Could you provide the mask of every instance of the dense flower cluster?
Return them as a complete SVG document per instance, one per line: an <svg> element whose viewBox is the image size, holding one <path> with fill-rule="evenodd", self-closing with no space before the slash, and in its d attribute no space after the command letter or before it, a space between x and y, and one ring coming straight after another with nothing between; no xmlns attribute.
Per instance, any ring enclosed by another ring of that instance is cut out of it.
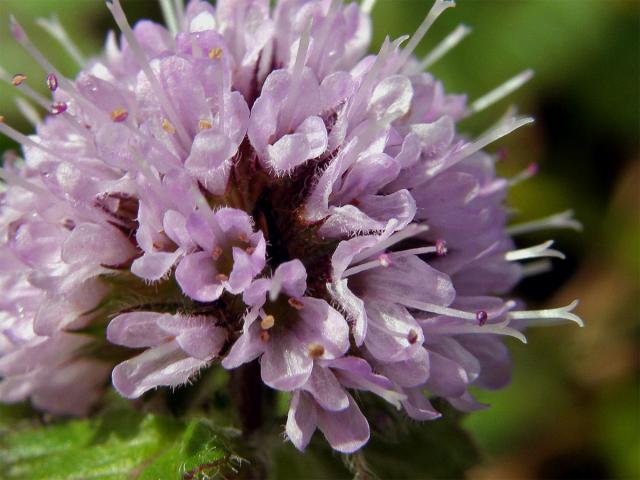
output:
<svg viewBox="0 0 640 480"><path fill-rule="evenodd" d="M293 393L285 433L302 450L318 427L336 451L353 452L369 440L369 426L351 392L361 391L380 396L419 421L439 417L427 395L440 396L462 411L480 408L468 388L499 389L509 381L510 363L503 335L524 339L522 331L528 324L581 319L570 313L574 306L531 312L505 296L522 277L546 266L535 262L522 266L520 260L561 255L549 244L517 250L510 235L540 228L577 226L567 213L534 223L506 226L509 214L503 203L508 187L532 171L510 180L495 176L495 156L481 151L486 145L532 120L508 114L484 134L471 140L457 132L455 123L503 96L529 77L528 71L468 107L465 96L446 94L440 82L422 71L467 33L462 26L421 62L411 54L437 16L453 3L438 0L414 36L385 41L378 53L367 55L371 29L367 6L326 0L281 0L271 9L269 0L218 0L217 5L192 0L184 11L162 0L169 28L144 20L131 29L117 0L107 4L123 36L109 35L104 54L85 63L75 80L65 78L34 46L21 26L12 18L12 34L42 66L53 100L32 91L24 75L0 76L50 113L36 124L36 134L27 137L0 121L0 131L22 144L23 154L5 154L0 209L0 377L0 401L11 402L30 398L37 407L54 413L85 414L98 401L111 373L113 386L125 397L134 398L157 386L180 386L214 363L231 370L259 358L263 383L274 389ZM66 37L57 24L43 23L66 44Z"/></svg>

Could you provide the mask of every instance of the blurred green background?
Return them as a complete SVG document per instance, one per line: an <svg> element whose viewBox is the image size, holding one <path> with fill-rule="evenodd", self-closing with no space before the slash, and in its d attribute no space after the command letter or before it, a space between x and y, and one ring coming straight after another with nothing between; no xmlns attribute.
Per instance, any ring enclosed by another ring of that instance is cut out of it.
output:
<svg viewBox="0 0 640 480"><path fill-rule="evenodd" d="M555 271L523 282L517 293L536 306L560 306L580 297L578 311L588 325L584 329L568 326L529 332L529 345L511 344L516 366L511 387L497 393L479 393L479 398L494 407L465 418L465 424L484 453L484 462L468 474L475 479L580 478L640 478L640 387L639 382L640 292L640 120L640 3L634 0L459 0L457 8L446 11L417 50L423 55L460 22L473 27L473 34L431 69L451 92L467 92L472 100L525 68L534 68L536 77L517 93L463 123L461 129L475 134L497 119L511 103L537 119L535 125L521 130L488 149L504 148L508 158L499 165L502 175L513 175L535 161L541 166L539 175L512 190L511 203L525 221L572 207L584 225L584 233L549 232L569 258L555 264ZM50 60L71 76L78 68L35 24L35 18L56 13L86 56L97 53L112 22L100 0L0 0L0 63L9 73L26 73L34 87L45 90L43 73L8 35L8 12L15 13ZM393 37L413 32L431 5L431 0L378 0L374 10L374 49L379 46L387 33ZM0 85L0 113L14 126L27 133L31 128L17 111L12 87ZM155 1L129 0L123 2L130 19L146 17L161 19ZM549 236L542 234L519 239L525 244L546 240ZM0 151L16 146L0 137Z"/></svg>

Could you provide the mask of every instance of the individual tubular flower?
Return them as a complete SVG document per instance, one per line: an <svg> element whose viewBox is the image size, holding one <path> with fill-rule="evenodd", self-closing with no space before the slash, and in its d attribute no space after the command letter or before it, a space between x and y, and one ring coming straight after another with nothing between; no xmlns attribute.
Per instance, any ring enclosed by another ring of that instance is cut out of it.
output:
<svg viewBox="0 0 640 480"><path fill-rule="evenodd" d="M215 318L207 317L160 314L153 312L132 312L119 315L110 322L106 334L110 342L132 348L147 348L143 353L116 366L113 371L113 385L126 398L136 398L148 390L160 386L178 386L183 384L200 370L205 367L218 355L226 340L226 329L215 326Z"/></svg>
<svg viewBox="0 0 640 480"><path fill-rule="evenodd" d="M186 220L186 232L193 243L200 247L197 251L187 254L180 262L176 270L176 279L186 295L201 302L209 302L218 299L225 290L235 294L241 293L247 289L255 276L261 272L265 264L265 241L261 231L254 232L251 219L245 212L236 209L226 208L213 212L205 207L192 213Z"/></svg>
<svg viewBox="0 0 640 480"><path fill-rule="evenodd" d="M308 380L317 361L339 358L349 349L349 331L345 319L324 300L304 295L306 289L307 273L299 259L280 264L271 278L256 279L243 295L244 302L251 307L244 319L242 334L236 341L222 363L225 368L233 368L259 357L263 382L276 389L290 391L298 388Z"/></svg>

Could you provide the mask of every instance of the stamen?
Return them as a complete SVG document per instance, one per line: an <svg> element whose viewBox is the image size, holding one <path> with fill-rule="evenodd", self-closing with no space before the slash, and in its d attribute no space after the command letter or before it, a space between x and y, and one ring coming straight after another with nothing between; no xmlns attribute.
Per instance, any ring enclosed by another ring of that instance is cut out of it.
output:
<svg viewBox="0 0 640 480"><path fill-rule="evenodd" d="M466 115L468 116L472 114L483 110L494 104L521 87L523 85L529 80L531 79L534 73L532 69L528 69L515 76L473 102L470 107Z"/></svg>
<svg viewBox="0 0 640 480"><path fill-rule="evenodd" d="M113 110L110 115L112 120L117 123L122 122L126 120L128 116L128 112L126 109L122 108L118 108L118 109Z"/></svg>
<svg viewBox="0 0 640 480"><path fill-rule="evenodd" d="M68 230L72 230L75 228L76 224L74 221L74 220L67 218L62 221L61 224L64 228Z"/></svg>
<svg viewBox="0 0 640 480"><path fill-rule="evenodd" d="M223 282L225 282L229 280L229 279L228 275L221 273L220 273L215 276L215 277L218 281Z"/></svg>
<svg viewBox="0 0 640 480"><path fill-rule="evenodd" d="M160 0L160 5L161 9L165 22L172 36L174 36L178 33L179 29L177 17L176 13L170 0Z"/></svg>
<svg viewBox="0 0 640 480"><path fill-rule="evenodd" d="M515 250L505 253L504 257L506 261L517 261L526 259L548 257L553 257L563 259L567 257L561 252L550 248L554 242L552 239L541 244L523 249Z"/></svg>
<svg viewBox="0 0 640 480"><path fill-rule="evenodd" d="M261 320L260 325L263 330L268 330L272 328L275 324L275 317L272 315L267 315Z"/></svg>
<svg viewBox="0 0 640 480"><path fill-rule="evenodd" d="M544 218L510 226L506 228L506 232L511 235L516 235L550 229L572 229L578 231L582 231L582 224L573 218L574 211L570 210L564 211Z"/></svg>
<svg viewBox="0 0 640 480"><path fill-rule="evenodd" d="M213 60L219 59L222 57L223 53L223 49L219 47L215 47L210 49L208 53L208 57Z"/></svg>
<svg viewBox="0 0 640 480"><path fill-rule="evenodd" d="M159 101L173 123L180 139L184 145L190 145L191 143L187 132L182 124L178 121L179 117L156 76L151 68L145 53L135 37L123 11L119 0L109 0L106 5L124 36L127 42L149 82Z"/></svg>
<svg viewBox="0 0 640 480"><path fill-rule="evenodd" d="M64 77L46 58L33 44L22 27L17 21L15 17L11 14L10 19L10 26L11 32L14 37L27 51L45 71L49 71L55 73L61 85L65 89L67 93L89 110L93 110L100 116L105 114L91 102L84 98L77 90L72 82Z"/></svg>
<svg viewBox="0 0 640 480"><path fill-rule="evenodd" d="M312 343L308 345L308 353L311 358L316 359L320 357L324 354L325 350L325 349L321 344L317 343Z"/></svg>
<svg viewBox="0 0 640 480"><path fill-rule="evenodd" d="M172 135L175 134L176 131L173 125L168 119L164 118L162 121L162 127L164 131Z"/></svg>
<svg viewBox="0 0 640 480"><path fill-rule="evenodd" d="M493 334L510 336L515 338L526 344L528 339L519 331L513 328L507 327L502 324L497 325L493 324L477 325L463 324L461 325L454 325L424 326L425 333L432 334L452 335L475 334Z"/></svg>
<svg viewBox="0 0 640 480"><path fill-rule="evenodd" d="M368 14L366 15L370 14L374 7L376 2L376 0L363 0L361 7L360 7L363 13Z"/></svg>
<svg viewBox="0 0 640 480"><path fill-rule="evenodd" d="M182 23L184 19L184 5L183 0L173 0L174 8L177 17L178 29Z"/></svg>
<svg viewBox="0 0 640 480"><path fill-rule="evenodd" d="M223 254L223 250L221 247L217 246L213 249L211 257L212 255L213 260L217 261L221 256Z"/></svg>
<svg viewBox="0 0 640 480"><path fill-rule="evenodd" d="M541 274L546 273L552 270L553 266L551 262L547 259L531 262L522 266L521 271L523 279L524 278L535 276Z"/></svg>
<svg viewBox="0 0 640 480"><path fill-rule="evenodd" d="M528 165L526 169L521 172L517 174L508 181L508 186L512 187L536 175L539 171L539 167L537 163L533 162Z"/></svg>
<svg viewBox="0 0 640 480"><path fill-rule="evenodd" d="M293 308L297 310L301 310L304 308L304 304L299 300L295 298L289 298L288 300L288 304Z"/></svg>
<svg viewBox="0 0 640 480"><path fill-rule="evenodd" d="M248 255L252 255L255 251L255 247L250 246L245 249L245 251Z"/></svg>
<svg viewBox="0 0 640 480"><path fill-rule="evenodd" d="M68 107L67 103L63 102L56 102L52 104L50 109L50 113L54 115L58 115L63 113L67 111Z"/></svg>
<svg viewBox="0 0 640 480"><path fill-rule="evenodd" d="M423 59L413 71L416 73L422 72L434 64L456 46L467 36L471 33L472 29L465 25L461 24L452 32L446 37L427 55Z"/></svg>
<svg viewBox="0 0 640 480"><path fill-rule="evenodd" d="M45 97L32 89L28 84L22 84L19 91L25 95L30 98L44 108L48 110L50 106L50 100ZM4 69L0 67L0 80L12 85L13 85L12 78Z"/></svg>
<svg viewBox="0 0 640 480"><path fill-rule="evenodd" d="M481 326L485 325L488 319L488 315L486 311L482 310L480 310L476 312L476 318L478 322L479 325Z"/></svg>
<svg viewBox="0 0 640 480"><path fill-rule="evenodd" d="M72 40L71 40L66 31L60 22L57 16L53 16L51 19L37 18L36 23L61 44L66 51L80 67L86 64L86 60Z"/></svg>
<svg viewBox="0 0 640 480"><path fill-rule="evenodd" d="M59 153L55 152L47 147L40 144L23 134L5 124L3 120L0 124L0 133L2 133L13 140L17 143L27 146L38 148L43 151L51 155L58 157Z"/></svg>
<svg viewBox="0 0 640 480"><path fill-rule="evenodd" d="M392 260L406 256L413 255L417 255L433 253L437 253L437 248L434 246L429 246L425 247L421 247L410 249L394 252L389 253L389 256Z"/></svg>
<svg viewBox="0 0 640 480"><path fill-rule="evenodd" d="M15 87L20 86L25 80L26 82L27 76L25 75L20 73L16 73L12 78L11 82Z"/></svg>
<svg viewBox="0 0 640 480"><path fill-rule="evenodd" d="M402 51L396 63L395 71L401 69L437 18L447 9L455 6L455 2L443 0L436 0L434 4L429 12L410 40L406 47Z"/></svg>
<svg viewBox="0 0 640 480"><path fill-rule="evenodd" d="M58 80L55 74L53 73L49 73L46 78L46 83L49 90L53 92L57 90L58 86Z"/></svg>
<svg viewBox="0 0 640 480"><path fill-rule="evenodd" d="M585 326L583 320L578 316L572 313L578 304L578 300L574 300L572 303L566 306L552 309L521 311L510 312L508 315L510 319L527 320L527 326L534 326L549 325L557 323L562 323L562 320L568 320L576 323L581 327Z"/></svg>
<svg viewBox="0 0 640 480"><path fill-rule="evenodd" d="M416 343L418 339L418 334L414 329L410 329L407 335L407 341L412 345Z"/></svg>
<svg viewBox="0 0 640 480"><path fill-rule="evenodd" d="M374 268L383 267L385 268L391 265L391 262L388 255L384 254L380 254L377 259L368 262L346 269L343 274L341 278L345 278Z"/></svg>
<svg viewBox="0 0 640 480"><path fill-rule="evenodd" d="M436 242L436 254L439 256L444 256L446 255L448 250L447 249L446 241L442 239L438 239Z"/></svg>
<svg viewBox="0 0 640 480"><path fill-rule="evenodd" d="M205 130L213 128L212 127L212 123L208 120L204 119L200 119L202 120L199 120L198 125L199 130Z"/></svg>
<svg viewBox="0 0 640 480"><path fill-rule="evenodd" d="M406 239L427 231L428 227L425 225L411 224L400 231L393 234L386 239L369 248L364 250L353 257L351 264L356 264L380 252L384 251L393 245Z"/></svg>
<svg viewBox="0 0 640 480"><path fill-rule="evenodd" d="M510 117L505 120L501 120L494 126L489 129L474 141L465 145L446 162L435 166L428 170L428 174L432 176L444 169L454 165L490 144L523 126L531 123L535 120L531 117Z"/></svg>
<svg viewBox="0 0 640 480"><path fill-rule="evenodd" d="M41 121L40 116L37 111L33 105L22 98L18 97L15 101L18 108L23 115L34 127L38 125Z"/></svg>
<svg viewBox="0 0 640 480"><path fill-rule="evenodd" d="M441 306L425 302L416 301L406 297L398 296L395 301L406 306L423 311L454 318L459 318L469 320L477 321L476 313L468 312L448 307Z"/></svg>
<svg viewBox="0 0 640 480"><path fill-rule="evenodd" d="M267 343L268 342L270 338L270 334L266 330L262 330L259 337L260 339L263 343Z"/></svg>

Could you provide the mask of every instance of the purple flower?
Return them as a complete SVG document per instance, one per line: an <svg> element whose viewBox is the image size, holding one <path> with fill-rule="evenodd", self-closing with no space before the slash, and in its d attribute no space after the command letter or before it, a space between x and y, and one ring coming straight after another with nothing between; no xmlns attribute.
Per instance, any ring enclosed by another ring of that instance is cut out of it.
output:
<svg viewBox="0 0 640 480"><path fill-rule="evenodd" d="M305 296L307 275L304 267L298 259L280 265L270 279L265 278L256 280L244 293L243 297L250 310L244 318L242 334L236 341L222 363L224 367L230 369L260 357L262 380L272 388L289 391L299 388L308 380L317 361L340 358L349 348L349 328L343 316L322 299Z"/></svg>
<svg viewBox="0 0 640 480"><path fill-rule="evenodd" d="M135 312L122 314L112 320L108 327L106 334L108 341L131 348L147 348L143 353L116 366L113 371L113 386L126 398L136 398L148 390L160 386L176 386L180 385L210 363L220 352L226 340L226 329L215 326L216 318L160 314L153 312Z"/></svg>
<svg viewBox="0 0 640 480"><path fill-rule="evenodd" d="M265 241L261 232L253 232L251 218L244 212L236 209L224 208L214 213L206 208L193 213L186 219L186 231L191 241L199 247L197 251L187 254L180 262L176 270L176 279L185 294L194 299L203 302L209 302L218 299L225 290L235 294L243 293L249 286L253 278L265 267Z"/></svg>
<svg viewBox="0 0 640 480"><path fill-rule="evenodd" d="M536 173L532 167L508 180L495 175L496 156L483 151L490 144L533 120L508 114L474 140L458 132L457 123L499 100L532 76L528 70L468 105L466 95L451 95L426 69L468 32L458 28L421 61L412 55L432 23L452 2L437 0L414 36L385 41L378 53L366 55L371 37L370 2L355 3L321 0L254 0L190 1L185 10L179 2L163 2L168 28L143 20L131 28L118 0L107 4L122 35L109 34L103 54L83 64L75 79L65 77L37 48L14 18L10 26L15 39L40 63L51 98L35 93L24 75L12 76L0 69L0 77L47 114L29 137L0 120L0 131L23 146L20 154L7 152L0 174L0 288L0 401L15 402L30 398L36 407L53 413L83 415L102 400L110 371L113 387L126 398L136 398L159 386L179 387L209 368L233 369L258 361L263 385L292 394L285 434L302 451L318 428L336 451L352 453L368 442L367 399L375 394L418 421L441 417L428 398L438 395L460 410L484 408L470 393L471 388L496 389L509 383L511 363L503 335L523 340L526 327L581 319L572 312L576 303L557 309L528 310L508 293L524 277L545 270L549 257L563 257L549 242L517 250L512 236L547 228L580 228L569 211L530 223L514 224L504 203L509 189ZM73 56L78 50L64 41Z"/></svg>

